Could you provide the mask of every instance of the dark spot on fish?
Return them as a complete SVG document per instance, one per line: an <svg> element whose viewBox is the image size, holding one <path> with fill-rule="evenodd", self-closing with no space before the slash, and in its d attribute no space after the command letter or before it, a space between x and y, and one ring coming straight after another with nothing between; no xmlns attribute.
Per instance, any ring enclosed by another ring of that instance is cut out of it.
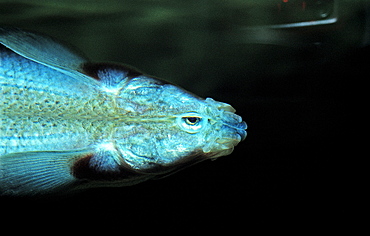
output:
<svg viewBox="0 0 370 236"><path fill-rule="evenodd" d="M121 164L117 170L103 170L105 171L100 170L93 165L91 163L92 158L95 158L95 154L91 153L80 157L72 164L71 171L72 174L75 178L80 179L99 181L109 181L122 180L134 178L139 176L143 174L133 169L123 162Z"/></svg>
<svg viewBox="0 0 370 236"><path fill-rule="evenodd" d="M83 73L99 81L103 79L99 77L99 72L103 71L107 71L111 70L120 71L124 74L126 74L126 77L131 78L133 78L143 74L142 72L135 68L124 64L114 63L91 63L89 62L82 65L82 73Z"/></svg>
<svg viewBox="0 0 370 236"><path fill-rule="evenodd" d="M91 170L89 166L89 162L90 160L93 156L93 154L89 154L77 159L73 164L71 168L72 175L77 178L80 179L88 178L92 173L91 174Z"/></svg>
<svg viewBox="0 0 370 236"><path fill-rule="evenodd" d="M139 70L131 66L123 64L117 63L96 63L86 62L88 63L84 63L81 67L81 72L99 81L103 81L105 82L106 78L102 78L101 76L101 72L106 71L104 72L115 71L120 71L124 76L125 74L125 78L130 79L143 75L147 76L147 77L155 79L157 81L152 81L157 83L158 85L171 84L170 82L164 80L154 76L147 75Z"/></svg>

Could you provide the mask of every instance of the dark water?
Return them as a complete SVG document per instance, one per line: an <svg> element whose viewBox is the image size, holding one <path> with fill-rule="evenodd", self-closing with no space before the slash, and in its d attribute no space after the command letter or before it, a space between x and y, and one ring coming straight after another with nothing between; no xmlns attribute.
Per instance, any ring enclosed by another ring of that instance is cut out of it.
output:
<svg viewBox="0 0 370 236"><path fill-rule="evenodd" d="M243 37L244 27L269 24L268 14L254 10L254 14L261 16L259 22L248 25L248 21L242 13L248 14L247 4L241 1L130 1L69 1L0 1L0 24L15 26L48 34L74 45L95 61L115 61L130 64L148 73L176 83L197 94L232 104L249 125L247 139L237 147L233 153L214 162L205 162L158 181L151 181L135 186L117 189L97 189L88 191L72 197L54 200L46 199L0 199L1 208L12 206L7 214L23 214L27 217L37 212L45 217L66 213L78 218L73 212L84 217L91 214L97 217L118 215L124 221L146 221L170 224L178 222L190 225L196 222L230 220L241 227L248 217L263 219L267 216L304 216L341 215L348 206L345 198L349 183L347 166L355 155L352 143L355 138L356 110L353 104L358 104L358 89L363 81L369 77L369 48L361 46L364 30L363 12L356 8L344 13L346 22L327 28L323 27L316 30L294 30L287 33L292 36L280 38L267 30L263 37L278 37L276 41L249 41Z"/></svg>

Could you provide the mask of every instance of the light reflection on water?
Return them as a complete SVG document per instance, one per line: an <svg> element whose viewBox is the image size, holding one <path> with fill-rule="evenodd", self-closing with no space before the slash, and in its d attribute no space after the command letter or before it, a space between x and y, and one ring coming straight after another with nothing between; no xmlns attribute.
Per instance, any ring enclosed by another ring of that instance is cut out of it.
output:
<svg viewBox="0 0 370 236"><path fill-rule="evenodd" d="M45 33L74 45L94 61L116 61L132 65L150 74L166 79L202 96L212 96L222 100L222 96L228 96L226 90L241 94L248 89L250 82L271 76L282 76L300 68L301 64L307 61L290 46L301 47L306 43L301 37L293 38L270 29L261 31L245 30L245 27L266 25L282 22L281 11L283 1L215 1L211 3L207 1L141 1L127 0L123 1L111 0L78 1L74 0L62 1L34 1L18 0L12 1L0 2L0 25L9 25ZM301 18L292 15L292 20ZM294 13L303 9L297 8Z"/></svg>

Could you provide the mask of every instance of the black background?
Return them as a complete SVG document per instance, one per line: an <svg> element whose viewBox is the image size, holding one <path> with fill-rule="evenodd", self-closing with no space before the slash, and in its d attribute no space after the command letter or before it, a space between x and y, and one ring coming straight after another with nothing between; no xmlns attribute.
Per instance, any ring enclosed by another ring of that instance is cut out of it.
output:
<svg viewBox="0 0 370 236"><path fill-rule="evenodd" d="M128 62L143 70L176 83L197 94L232 104L248 124L248 135L245 141L239 144L231 155L212 161L205 161L161 180L149 181L131 187L92 189L69 197L45 198L0 198L0 212L9 220L36 221L35 227L51 222L62 229L74 226L85 229L121 227L139 232L146 230L156 232L178 224L177 230L195 229L196 225L206 223L207 227L215 229L222 227L228 229L239 228L247 231L252 219L263 222L270 217L277 221L282 220L289 226L292 220L314 222L318 219L346 218L348 209L353 208L352 175L354 161L358 156L358 132L361 128L361 111L365 109L363 91L366 87L365 82L369 76L369 62L370 48L360 45L364 19L357 19L345 29L339 27L327 36L322 28L316 41L302 45L249 45L241 43L228 44L224 34L220 35L220 29L227 35L227 24L221 18L213 19L195 29L191 18L180 18L184 23L172 22L176 27L170 25L138 28L127 26L131 35L112 30L108 35L101 27L108 18L104 15L84 16L80 19L76 16L43 16L29 21L16 15L12 19L12 10L2 14L4 24L36 30L61 38L83 49L91 47L81 42L84 38L82 34L94 36L92 51L87 51L88 56L98 60L105 59ZM208 26L207 39L194 40L194 45L182 48L177 43L162 45L160 41L175 40L187 35L202 38L203 28ZM148 46L135 41L135 35L147 31L155 40ZM116 43L105 43L115 49L102 50L100 37L115 38ZM85 25L89 19L99 19L93 24L98 28L77 26L76 20ZM355 24L356 39L342 42L343 35L354 35L348 28L354 29ZM197 55L197 42L206 47L208 53ZM81 33L78 39L72 40L76 32ZM176 54L181 49L190 55ZM156 64L156 59L164 59L163 64ZM317 33L297 32L305 36ZM20 5L26 9L36 9L27 5ZM183 32L179 36L171 27ZM125 38L129 40L122 42L117 42ZM8 9L15 6L7 4Z"/></svg>

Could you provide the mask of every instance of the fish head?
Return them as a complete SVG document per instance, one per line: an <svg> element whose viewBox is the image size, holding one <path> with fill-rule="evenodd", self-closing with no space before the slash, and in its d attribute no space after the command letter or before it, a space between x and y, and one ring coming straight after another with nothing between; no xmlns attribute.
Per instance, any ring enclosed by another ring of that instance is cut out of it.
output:
<svg viewBox="0 0 370 236"><path fill-rule="evenodd" d="M117 144L126 164L134 169L151 173L178 169L208 159L213 159L230 154L238 143L245 139L247 125L239 115L235 114L235 110L231 105L208 98L204 99L193 94L177 86L145 76L140 76L132 79L125 86L120 95L121 99L120 106L132 120L126 119L125 124L121 128L121 138L117 136Z"/></svg>
<svg viewBox="0 0 370 236"><path fill-rule="evenodd" d="M247 126L246 124L239 115L235 114L235 109L228 104L216 101L211 98L207 98L204 100L194 97L192 102L199 104L194 106L194 109L184 109L184 113L177 114L173 124L174 128L174 133L177 128L177 132L173 135L178 139L183 141L174 145L175 150L177 147L184 150L183 155L186 156L186 153L197 153L198 155L212 159L230 154L234 148L240 141L244 140L247 134L246 131Z"/></svg>

